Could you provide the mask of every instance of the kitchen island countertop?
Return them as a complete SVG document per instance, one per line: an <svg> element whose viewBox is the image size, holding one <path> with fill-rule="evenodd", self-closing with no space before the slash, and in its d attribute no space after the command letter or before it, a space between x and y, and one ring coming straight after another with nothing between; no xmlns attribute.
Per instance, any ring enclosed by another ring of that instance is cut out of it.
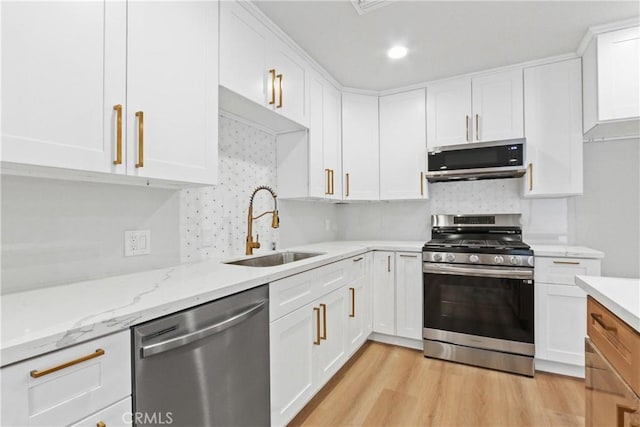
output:
<svg viewBox="0 0 640 427"><path fill-rule="evenodd" d="M640 279L628 278L619 278L595 276L583 276L577 275L574 282L588 294L625 322L637 332L640 333Z"/></svg>

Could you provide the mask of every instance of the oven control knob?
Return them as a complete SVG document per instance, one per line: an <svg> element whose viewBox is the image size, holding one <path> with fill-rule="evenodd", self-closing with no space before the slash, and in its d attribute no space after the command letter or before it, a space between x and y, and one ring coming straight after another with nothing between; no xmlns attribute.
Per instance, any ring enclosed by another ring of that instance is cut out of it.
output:
<svg viewBox="0 0 640 427"><path fill-rule="evenodd" d="M512 256L509 259L510 264L514 265L518 265L521 264L521 260L520 257Z"/></svg>
<svg viewBox="0 0 640 427"><path fill-rule="evenodd" d="M497 264L503 264L504 262L504 258L501 256L495 256L494 259L494 263Z"/></svg>
<svg viewBox="0 0 640 427"><path fill-rule="evenodd" d="M479 262L479 258L478 255L470 255L469 260L472 263L477 263Z"/></svg>
<svg viewBox="0 0 640 427"><path fill-rule="evenodd" d="M441 261L442 259L442 255L440 253L437 253L433 254L433 260L437 262Z"/></svg>
<svg viewBox="0 0 640 427"><path fill-rule="evenodd" d="M449 262L454 262L456 258L455 254L451 253L449 253L448 255L447 253L446 260Z"/></svg>
<svg viewBox="0 0 640 427"><path fill-rule="evenodd" d="M534 265L534 258L533 256L529 256L527 261L529 266L533 267Z"/></svg>

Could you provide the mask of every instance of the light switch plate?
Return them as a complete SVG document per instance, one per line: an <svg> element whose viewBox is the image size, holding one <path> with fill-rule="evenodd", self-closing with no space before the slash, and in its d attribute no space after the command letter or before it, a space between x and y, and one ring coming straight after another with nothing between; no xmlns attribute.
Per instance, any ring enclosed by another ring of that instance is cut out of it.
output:
<svg viewBox="0 0 640 427"><path fill-rule="evenodd" d="M150 230L129 230L124 232L124 253L125 257L143 255L150 254L151 250L150 234Z"/></svg>

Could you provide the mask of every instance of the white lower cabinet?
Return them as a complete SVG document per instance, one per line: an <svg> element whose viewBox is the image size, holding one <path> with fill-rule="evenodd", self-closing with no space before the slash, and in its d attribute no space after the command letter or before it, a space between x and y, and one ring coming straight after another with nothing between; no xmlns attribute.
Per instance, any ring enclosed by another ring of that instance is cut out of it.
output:
<svg viewBox="0 0 640 427"><path fill-rule="evenodd" d="M70 427L94 427L103 425L106 427L127 426L131 426L134 420L134 415L132 412L132 400L130 396L96 413L91 415L80 421L71 425ZM169 418L166 418L167 423L169 423Z"/></svg>
<svg viewBox="0 0 640 427"><path fill-rule="evenodd" d="M422 266L421 253L413 252L379 252L374 252L373 283L373 331L377 333L416 340L422 340Z"/></svg>
<svg viewBox="0 0 640 427"><path fill-rule="evenodd" d="M118 333L86 342L5 367L0 370L2 389L2 407L0 424L10 426L36 426L69 425L95 419L109 425L105 420L101 419L102 415L114 421L115 425L126 425L131 423L126 418L131 415L131 360L130 331L126 330ZM115 408L111 407L117 402L121 404ZM123 398L130 404L122 403Z"/></svg>
<svg viewBox="0 0 640 427"><path fill-rule="evenodd" d="M584 378L584 338L586 334L586 294L574 283L575 275L600 275L600 260L558 257L535 257L535 356L536 370L545 371Z"/></svg>
<svg viewBox="0 0 640 427"><path fill-rule="evenodd" d="M367 272L369 253L357 256L270 283L271 307L270 340L271 409L271 424L275 426L286 425L308 402L313 396L346 362L349 355L356 351L366 340L370 324L367 320L368 288L367 279L371 275ZM348 317L355 310L355 317ZM309 303L310 296L316 297ZM297 306L290 301L298 301ZM355 318L361 323L354 323Z"/></svg>

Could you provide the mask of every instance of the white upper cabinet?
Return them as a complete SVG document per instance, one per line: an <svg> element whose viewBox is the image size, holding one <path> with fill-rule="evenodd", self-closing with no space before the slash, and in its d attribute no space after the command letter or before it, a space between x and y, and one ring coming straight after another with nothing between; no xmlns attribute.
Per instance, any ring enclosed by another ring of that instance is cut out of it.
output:
<svg viewBox="0 0 640 427"><path fill-rule="evenodd" d="M595 37L584 52L583 60L584 120L584 137L588 139L598 138L634 136L640 136L640 27L634 27L600 34Z"/></svg>
<svg viewBox="0 0 640 427"><path fill-rule="evenodd" d="M427 190L425 174L426 170L426 135L425 92L423 88L413 91L381 97L379 101L380 141L380 200L405 199L425 199L427 195Z"/></svg>
<svg viewBox="0 0 640 427"><path fill-rule="evenodd" d="M278 194L280 198L300 198L338 200L342 199L340 120L340 93L328 82L316 74L311 74L309 81L309 132L295 132L279 135L277 141Z"/></svg>
<svg viewBox="0 0 640 427"><path fill-rule="evenodd" d="M471 142L471 80L467 78L448 81L427 87L427 141L429 147L434 147L459 144Z"/></svg>
<svg viewBox="0 0 640 427"><path fill-rule="evenodd" d="M582 134L581 63L580 58L528 68L524 70L525 97L526 151L526 160L528 164L527 174L524 181L524 196L529 197L561 197L569 195L583 194L583 151Z"/></svg>
<svg viewBox="0 0 640 427"><path fill-rule="evenodd" d="M379 143L378 120L378 97L374 96L346 93L342 94L342 144L343 166L343 200L379 200Z"/></svg>
<svg viewBox="0 0 640 427"><path fill-rule="evenodd" d="M218 117L218 63L217 40L218 6L216 2L149 3L150 2L57 2L49 3L11 2L3 5L2 26L3 73L2 80L3 161L7 162L142 177L177 182L212 184L216 182ZM176 30L167 33L167 25Z"/></svg>
<svg viewBox="0 0 640 427"><path fill-rule="evenodd" d="M473 132L474 137L473 142L477 142L501 140L523 137L524 130L523 121L523 75L521 69L497 73L472 79L472 92Z"/></svg>
<svg viewBox="0 0 640 427"><path fill-rule="evenodd" d="M220 4L220 84L230 90L303 126L308 126L307 67L305 61L275 35L242 5L232 1L225 1ZM261 115L263 113L247 110L245 114ZM247 117L261 121L260 117Z"/></svg>
<svg viewBox="0 0 640 427"><path fill-rule="evenodd" d="M119 104L124 107L126 96L126 4L119 2L16 2L2 3L2 158L5 162L102 172L124 172L125 165L114 165L116 145L116 112L113 107Z"/></svg>
<svg viewBox="0 0 640 427"><path fill-rule="evenodd" d="M429 85L427 89L427 138L428 148L472 142L481 142L519 138L523 137L523 93L522 70L518 69L472 78L462 78Z"/></svg>
<svg viewBox="0 0 640 427"><path fill-rule="evenodd" d="M187 1L181 2L145 2L131 1L128 5L127 121L127 170L129 174L143 177L211 184L216 183L218 124L218 64L217 37L218 8L216 2Z"/></svg>

